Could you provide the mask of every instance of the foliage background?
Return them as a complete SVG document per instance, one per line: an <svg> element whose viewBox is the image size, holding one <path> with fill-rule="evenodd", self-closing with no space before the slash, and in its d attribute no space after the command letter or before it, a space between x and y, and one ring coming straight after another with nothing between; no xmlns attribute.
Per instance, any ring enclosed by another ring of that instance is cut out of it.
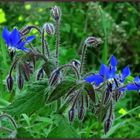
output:
<svg viewBox="0 0 140 140"><path fill-rule="evenodd" d="M140 61L140 51L139 47L140 43L140 3L124 2L119 3L109 2L90 2L86 3L80 2L19 2L8 3L0 2L0 35L5 25L11 30L16 26L19 29L25 25L35 24L41 27L45 22L52 21L50 17L50 8L55 5L60 6L62 11L61 30L60 64L64 64L74 58L79 59L82 44L86 37L91 35L101 37L103 41L102 45L98 49L90 48L87 52L87 65L86 67L87 71L94 71L98 70L101 62L102 61L106 64L112 53L118 58L120 69L129 63L133 76L139 75ZM55 115L50 115L51 110L49 107L45 107L39 112L31 116L24 114L16 120L18 124L22 126L22 128L19 132L19 137L32 137L36 138L51 137L69 137L88 138L99 137L98 132L96 131L97 127L97 124L95 119L89 111L87 115L83 122L83 123L77 121L71 125L66 118ZM99 136L101 137L122 138L136 138L140 137L140 109L135 110L135 108L139 106L140 100L140 96L134 92L128 92L125 97L117 104L115 114L117 119L114 123L110 132L106 135ZM6 87L5 79L8 73L11 63L6 46L1 36L0 37L0 104L0 108L4 102L9 103L9 94ZM53 38L48 38L48 41L52 50L54 50L54 45L55 43ZM34 40L35 47L39 47L40 40ZM5 133L0 133L0 137L8 137ZM20 94L19 90L15 87L16 94ZM9 125L6 120L0 123L4 123L5 125ZM32 33L38 36L34 30ZM65 129L65 133L61 131ZM67 114L63 115L67 117Z"/></svg>

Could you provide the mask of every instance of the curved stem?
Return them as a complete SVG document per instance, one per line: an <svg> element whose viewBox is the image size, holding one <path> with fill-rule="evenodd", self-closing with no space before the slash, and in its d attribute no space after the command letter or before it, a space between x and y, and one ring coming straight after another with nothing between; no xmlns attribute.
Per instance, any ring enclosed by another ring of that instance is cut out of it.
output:
<svg viewBox="0 0 140 140"><path fill-rule="evenodd" d="M12 65L9 72L9 75L11 75L12 71L16 64L19 59L18 57L17 60L16 58Z"/></svg>
<svg viewBox="0 0 140 140"><path fill-rule="evenodd" d="M76 67L74 67L74 66L70 64L65 64L67 65L64 65L58 69L61 69L69 67L73 69L78 79L80 79L80 74Z"/></svg>
<svg viewBox="0 0 140 140"><path fill-rule="evenodd" d="M12 124L15 128L16 129L17 129L17 125L15 121L11 116L7 114L2 114L4 115L0 115L0 119L3 118L7 117L11 122Z"/></svg>
<svg viewBox="0 0 140 140"><path fill-rule="evenodd" d="M80 71L81 75L82 74L84 65L84 62L86 51L87 46L84 44L82 50L81 60Z"/></svg>
<svg viewBox="0 0 140 140"><path fill-rule="evenodd" d="M50 57L50 53L49 49L48 44L45 38L45 32L43 27L41 38L42 36L42 52L44 55L45 51L45 47L47 52L48 57Z"/></svg>
<svg viewBox="0 0 140 140"><path fill-rule="evenodd" d="M60 34L59 30L60 26L60 20L56 20L56 66L58 66L59 53L59 49L60 39Z"/></svg>

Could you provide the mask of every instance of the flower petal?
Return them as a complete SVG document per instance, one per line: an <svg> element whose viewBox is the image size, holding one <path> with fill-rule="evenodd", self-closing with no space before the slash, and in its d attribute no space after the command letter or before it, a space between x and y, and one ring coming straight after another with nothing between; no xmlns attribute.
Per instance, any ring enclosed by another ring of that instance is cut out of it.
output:
<svg viewBox="0 0 140 140"><path fill-rule="evenodd" d="M139 86L140 84L140 78L138 76L134 78L134 82L136 82Z"/></svg>
<svg viewBox="0 0 140 140"><path fill-rule="evenodd" d="M21 38L20 39L20 34L18 30L15 28L14 29L11 33L10 38L11 44L12 46L16 46L18 42L19 42Z"/></svg>
<svg viewBox="0 0 140 140"><path fill-rule="evenodd" d="M100 68L100 70L99 74L103 76L104 76L108 67L104 64L102 64Z"/></svg>
<svg viewBox="0 0 140 140"><path fill-rule="evenodd" d="M85 81L91 83L95 82L95 83L97 86L101 84L104 80L103 77L98 74L90 76L86 78L85 77Z"/></svg>
<svg viewBox="0 0 140 140"><path fill-rule="evenodd" d="M7 28L8 27L4 27L3 31L2 32L2 36L8 46L10 45L10 41L9 36L10 38L10 33Z"/></svg>
<svg viewBox="0 0 140 140"><path fill-rule="evenodd" d="M118 63L116 57L112 55L111 60L110 58L110 62L111 66L115 67L117 64Z"/></svg>
<svg viewBox="0 0 140 140"><path fill-rule="evenodd" d="M134 84L128 84L127 86L127 90L139 90L140 88L140 87L139 87Z"/></svg>
<svg viewBox="0 0 140 140"><path fill-rule="evenodd" d="M24 46L25 44L25 42L22 42L18 44L17 49L27 52L30 50Z"/></svg>
<svg viewBox="0 0 140 140"><path fill-rule="evenodd" d="M35 39L35 36L30 36L26 38L26 42L28 42L28 43Z"/></svg>
<svg viewBox="0 0 140 140"><path fill-rule="evenodd" d="M122 81L124 81L126 77L127 77L131 74L130 71L129 67L127 66L123 69L122 74Z"/></svg>

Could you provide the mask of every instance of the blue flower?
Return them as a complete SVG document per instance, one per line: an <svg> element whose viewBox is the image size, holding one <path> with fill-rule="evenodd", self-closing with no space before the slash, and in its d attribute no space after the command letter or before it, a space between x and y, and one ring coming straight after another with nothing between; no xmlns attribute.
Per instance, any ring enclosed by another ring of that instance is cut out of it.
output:
<svg viewBox="0 0 140 140"><path fill-rule="evenodd" d="M35 37L36 36L31 36L27 37L25 41L22 41L22 39L19 31L15 28L14 28L12 32L9 32L7 28L5 26L2 33L2 36L6 43L9 49L13 51L14 50L20 50L28 52L30 50L24 46L26 45L24 44L31 42Z"/></svg>
<svg viewBox="0 0 140 140"><path fill-rule="evenodd" d="M116 60L115 56L112 55L112 56L110 60L110 67L108 67L104 64L101 65L100 70L98 74L95 74L85 78L85 81L91 83L93 83L94 82L97 86L104 82L106 80L111 80L116 77L116 73L117 67L116 69L117 64L117 60Z"/></svg>
<svg viewBox="0 0 140 140"><path fill-rule="evenodd" d="M134 78L134 83L131 83L127 85L127 90L134 90L139 91L140 89L140 78L138 76Z"/></svg>

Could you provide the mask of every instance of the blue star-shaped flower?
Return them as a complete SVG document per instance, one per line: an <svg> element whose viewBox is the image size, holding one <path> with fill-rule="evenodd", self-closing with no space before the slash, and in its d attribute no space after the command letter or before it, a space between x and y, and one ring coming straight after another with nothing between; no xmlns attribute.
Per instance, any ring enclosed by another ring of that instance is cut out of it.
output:
<svg viewBox="0 0 140 140"><path fill-rule="evenodd" d="M24 46L26 45L24 44L31 42L35 37L36 36L31 36L27 37L25 41L22 41L22 39L19 31L15 28L14 28L12 32L9 32L7 28L5 26L2 33L2 36L6 43L9 49L13 51L14 50L21 50L27 52L30 50Z"/></svg>
<svg viewBox="0 0 140 140"><path fill-rule="evenodd" d="M86 82L93 83L91 82L96 82L94 83L98 86L99 85L106 80L110 80L116 77L116 73L117 67L116 69L117 62L116 58L112 55L111 59L110 60L110 67L108 67L104 64L101 65L100 70L98 74L92 75L88 77L85 78Z"/></svg>
<svg viewBox="0 0 140 140"><path fill-rule="evenodd" d="M134 78L134 83L131 83L127 85L127 90L133 90L140 91L140 78L138 76Z"/></svg>

